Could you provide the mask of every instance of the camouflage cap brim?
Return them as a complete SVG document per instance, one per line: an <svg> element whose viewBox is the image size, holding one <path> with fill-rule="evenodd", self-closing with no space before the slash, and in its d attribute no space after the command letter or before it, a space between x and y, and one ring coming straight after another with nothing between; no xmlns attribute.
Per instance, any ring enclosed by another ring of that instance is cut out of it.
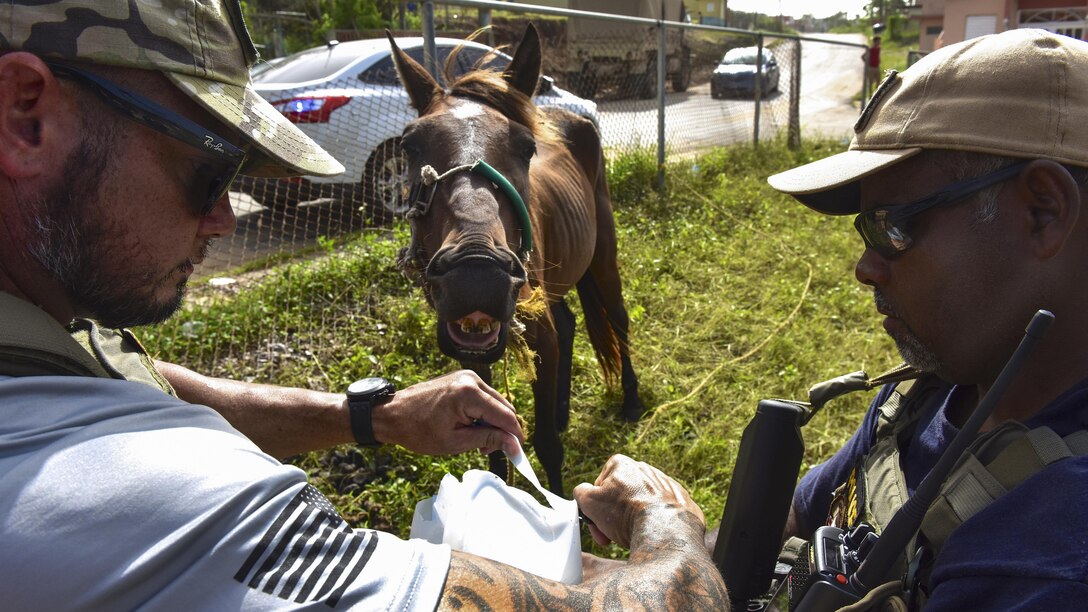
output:
<svg viewBox="0 0 1088 612"><path fill-rule="evenodd" d="M297 175L333 176L344 172L345 167L318 145L248 86L244 87L167 71L167 76L183 91L226 124L237 129L247 141L256 146L262 158L248 174L271 177Z"/></svg>

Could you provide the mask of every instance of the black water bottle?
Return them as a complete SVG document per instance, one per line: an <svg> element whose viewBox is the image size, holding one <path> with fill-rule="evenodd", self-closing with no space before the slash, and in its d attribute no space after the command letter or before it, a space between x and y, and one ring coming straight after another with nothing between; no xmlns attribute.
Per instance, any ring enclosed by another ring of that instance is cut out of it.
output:
<svg viewBox="0 0 1088 612"><path fill-rule="evenodd" d="M770 586L803 455L804 445L800 430L808 411L802 406L778 400L764 400L759 402L755 415L744 431L713 555L713 559L723 577L735 609L746 610L748 600L765 594Z"/></svg>

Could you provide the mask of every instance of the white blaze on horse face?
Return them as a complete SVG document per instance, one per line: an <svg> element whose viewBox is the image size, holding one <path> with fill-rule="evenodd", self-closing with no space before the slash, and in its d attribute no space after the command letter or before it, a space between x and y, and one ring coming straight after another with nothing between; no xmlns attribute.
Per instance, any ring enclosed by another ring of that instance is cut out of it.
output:
<svg viewBox="0 0 1088 612"><path fill-rule="evenodd" d="M450 114L456 119L463 120L483 115L484 111L481 105L469 101L461 100L458 104L453 107Z"/></svg>
<svg viewBox="0 0 1088 612"><path fill-rule="evenodd" d="M463 124L464 133L459 134L463 153L467 158L460 163L470 163L483 158L485 149L477 141L476 123L485 119L487 114L484 110L484 106L476 102L467 100L458 100L456 104L451 106L450 115Z"/></svg>

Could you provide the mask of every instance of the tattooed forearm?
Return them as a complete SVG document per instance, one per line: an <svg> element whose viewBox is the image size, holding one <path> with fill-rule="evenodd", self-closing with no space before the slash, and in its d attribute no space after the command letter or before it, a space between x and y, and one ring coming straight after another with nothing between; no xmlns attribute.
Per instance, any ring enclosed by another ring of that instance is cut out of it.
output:
<svg viewBox="0 0 1088 612"><path fill-rule="evenodd" d="M632 540L631 561L624 567L607 572L598 579L578 585L556 583L496 562L455 552L439 609L506 610L714 610L728 610L729 602L725 586L703 543L702 523L693 517L677 517L674 513L668 526L660 525L653 529L653 516L638 531L640 536Z"/></svg>
<svg viewBox="0 0 1088 612"><path fill-rule="evenodd" d="M455 552L439 610L517 610L521 611L592 610L715 610L728 610L728 596L717 570L703 551L704 559L692 559L680 554L665 555L643 563L634 563L611 572L600 579L579 585L567 585L550 581L499 563ZM487 576L487 580L478 580L481 574Z"/></svg>

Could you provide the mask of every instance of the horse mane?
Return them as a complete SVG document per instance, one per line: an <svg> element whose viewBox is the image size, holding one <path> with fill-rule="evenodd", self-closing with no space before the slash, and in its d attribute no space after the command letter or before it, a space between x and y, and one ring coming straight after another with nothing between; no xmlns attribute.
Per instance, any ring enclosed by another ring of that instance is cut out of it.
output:
<svg viewBox="0 0 1088 612"><path fill-rule="evenodd" d="M539 143L559 144L562 139L556 126L536 106L528 96L514 88L497 69L479 67L456 78L450 78L451 69L461 48L457 47L448 57L445 68L448 86L442 97L458 97L471 99L497 110L507 118L528 128ZM491 55L485 55L481 62L486 62Z"/></svg>

